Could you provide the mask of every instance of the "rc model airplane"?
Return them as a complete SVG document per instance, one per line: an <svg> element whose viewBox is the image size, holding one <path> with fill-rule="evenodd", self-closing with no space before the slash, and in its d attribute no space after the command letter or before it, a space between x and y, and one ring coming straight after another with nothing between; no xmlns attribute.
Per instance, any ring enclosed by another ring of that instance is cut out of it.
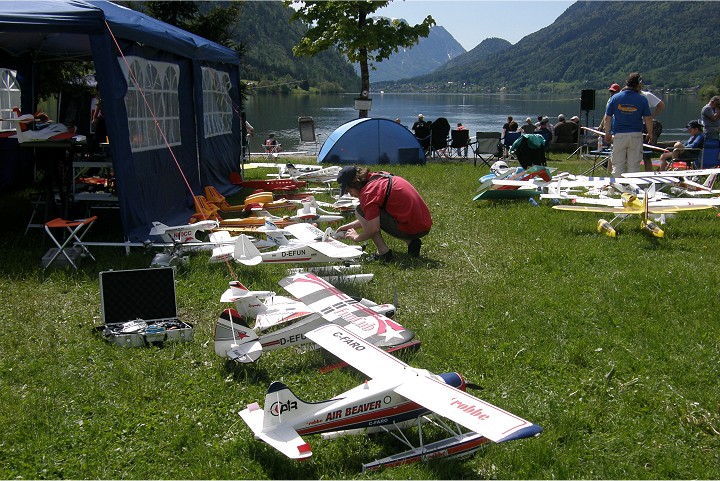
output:
<svg viewBox="0 0 720 481"><path fill-rule="evenodd" d="M616 199L574 199L576 203L586 202L596 204L601 201L608 205L554 205L553 209L572 211L599 212L607 212L616 214L612 220L599 219L597 226L598 232L603 232L610 237L616 237L616 227L629 215L643 215L640 228L658 238L664 237L664 231L650 220L649 214L666 214L692 210L704 210L720 204L720 199L692 199L678 198L653 201L654 191L653 183L642 199L633 194L627 193L622 194L619 206Z"/></svg>
<svg viewBox="0 0 720 481"><path fill-rule="evenodd" d="M237 309L225 309L215 324L214 348L217 355L242 363L250 363L258 359L263 351L311 343L306 333L329 322L346 327L366 339L371 343L392 351L417 346L420 342L413 339L415 334L389 318L396 311L392 304L377 304L369 300L350 297L314 274L304 273L286 277L279 283L298 300L275 295L272 291L248 291L240 282L231 282L230 287L220 299L224 302L235 302ZM264 331L271 328L280 328L259 337L258 331ZM253 317L257 320L251 329L246 320Z"/></svg>
<svg viewBox="0 0 720 481"><path fill-rule="evenodd" d="M256 265L262 262L275 263L326 263L349 262L363 254L361 246L351 246L343 243L333 238L334 231L329 227L325 232L310 224L302 223L287 225L281 230L268 218L262 231L272 241L278 245L278 249L261 253L255 246L250 238L243 234L238 236L234 252L234 258L239 262L246 265ZM292 235L296 238L291 240L285 237L286 232Z"/></svg>
<svg viewBox="0 0 720 481"><path fill-rule="evenodd" d="M479 449L488 441L502 442L535 436L542 432L541 427L465 392L466 382L458 373L434 374L426 370L414 368L368 342L342 326L330 324L321 326L306 334L311 340L371 378L359 386L328 400L312 403L301 400L282 382L273 382L268 389L263 408L257 403L250 404L239 414L257 437L290 458L301 460L312 456L312 449L300 436L321 433L328 438L344 434L362 434L378 432L389 432L408 446L410 450L363 465L363 471L450 456L467 455ZM446 430L450 437L426 445L423 436L423 423L432 422ZM401 429L418 426L419 441L417 446L413 445ZM451 421L446 423L440 416Z"/></svg>

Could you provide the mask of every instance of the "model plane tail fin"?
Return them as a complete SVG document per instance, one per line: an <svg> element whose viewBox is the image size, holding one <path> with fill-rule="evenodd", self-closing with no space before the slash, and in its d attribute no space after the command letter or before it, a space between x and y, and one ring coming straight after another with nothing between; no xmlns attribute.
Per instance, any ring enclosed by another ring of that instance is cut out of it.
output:
<svg viewBox="0 0 720 481"><path fill-rule="evenodd" d="M262 262L261 254L251 241L250 238L243 234L240 234L236 242L233 257L239 262L246 265L256 265Z"/></svg>
<svg viewBox="0 0 720 481"><path fill-rule="evenodd" d="M216 323L214 335L214 349L216 354L221 357L230 359L240 363L248 363L253 362L259 358L262 353L262 348L257 335L243 320L239 313L233 309L226 309L220 316Z"/></svg>
<svg viewBox="0 0 720 481"><path fill-rule="evenodd" d="M265 399L263 425L263 431L268 431L278 426L283 425L291 426L297 419L305 417L322 409L324 404L332 404L338 400L330 400L312 403L304 401L299 398L282 382L276 381L269 386Z"/></svg>
<svg viewBox="0 0 720 481"><path fill-rule="evenodd" d="M312 456L312 451L310 445L306 443L292 426L288 425L276 425L269 429L264 428L264 412L258 403L251 403L243 410L238 413L241 417L252 430L256 438L263 441L291 459L302 459ZM275 406L266 404L266 408L275 408Z"/></svg>
<svg viewBox="0 0 720 481"><path fill-rule="evenodd" d="M271 297L276 294L271 291L250 291L244 285L238 281L231 281L229 284L229 289L224 292L220 300L222 302L234 302L237 310L243 318L255 318L259 315L267 312L267 308L261 300L263 298Z"/></svg>
<svg viewBox="0 0 720 481"><path fill-rule="evenodd" d="M283 246L289 244L288 240L283 233L273 221L269 219L266 219L263 231L269 240L270 240L279 246Z"/></svg>

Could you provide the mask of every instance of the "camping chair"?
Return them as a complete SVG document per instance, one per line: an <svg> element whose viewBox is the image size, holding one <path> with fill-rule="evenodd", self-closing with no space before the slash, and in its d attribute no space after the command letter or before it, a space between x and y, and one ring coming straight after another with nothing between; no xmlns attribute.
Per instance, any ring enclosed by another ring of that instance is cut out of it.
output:
<svg viewBox="0 0 720 481"><path fill-rule="evenodd" d="M266 160L272 160L277 157L277 155L281 150L281 144L277 142L277 140L275 144L268 144L266 140L266 142L263 146L263 150L265 155Z"/></svg>
<svg viewBox="0 0 720 481"><path fill-rule="evenodd" d="M715 168L720 165L720 141L713 139L707 139L706 137L699 160L700 164L698 167L701 169Z"/></svg>
<svg viewBox="0 0 720 481"><path fill-rule="evenodd" d="M57 248L51 248L43 259L43 270L47 269L58 257L62 254L67 262L77 271L77 266L75 262L78 256L87 256L94 260L95 259L85 245L82 244L82 239L87 233L98 216L93 216L88 218L76 220L66 220L59 218L54 219L45 223L44 226L46 232ZM68 234L62 244L53 234L52 229L65 229ZM70 244L80 245L80 251L74 248L69 248Z"/></svg>
<svg viewBox="0 0 720 481"><path fill-rule="evenodd" d="M317 145L317 139L315 131L315 126L313 117L303 116L305 117L298 117L298 126L300 137L300 142L303 144L314 144L314 152L316 152L318 148Z"/></svg>
<svg viewBox="0 0 720 481"><path fill-rule="evenodd" d="M431 157L437 156L440 157L448 157L447 148L448 150L448 139L451 128L449 123L446 118L441 117L432 122L430 129L431 134L430 143L430 151Z"/></svg>
<svg viewBox="0 0 720 481"><path fill-rule="evenodd" d="M451 130L451 136L450 153L451 157L455 152L457 155L457 157L461 157L461 149L464 149L464 153L463 157L467 159L468 152L468 148L470 144L469 134L468 130L462 129L464 130Z"/></svg>
<svg viewBox="0 0 720 481"><path fill-rule="evenodd" d="M415 129L415 135L423 150L426 156L431 152L431 122L426 124Z"/></svg>
<svg viewBox="0 0 720 481"><path fill-rule="evenodd" d="M477 161L478 157L488 168L492 167L489 161L500 156L497 154L501 153L501 146L500 141L501 137L501 133L497 132L476 132L476 138L473 151L474 157L474 165L477 166Z"/></svg>
<svg viewBox="0 0 720 481"><path fill-rule="evenodd" d="M522 135L522 131L517 131L513 132L506 132L505 138L503 140L504 153L504 157L507 158L511 156L510 149L516 140Z"/></svg>

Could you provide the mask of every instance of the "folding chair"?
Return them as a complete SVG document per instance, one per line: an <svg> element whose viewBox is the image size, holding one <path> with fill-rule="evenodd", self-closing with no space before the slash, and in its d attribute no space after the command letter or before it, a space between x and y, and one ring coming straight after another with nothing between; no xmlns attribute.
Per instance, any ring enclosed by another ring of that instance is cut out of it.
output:
<svg viewBox="0 0 720 481"><path fill-rule="evenodd" d="M473 151L474 157L474 166L477 166L477 161L478 157L488 168L491 168L490 160L498 157L499 148L501 136L501 132L476 132L476 138Z"/></svg>
<svg viewBox="0 0 720 481"><path fill-rule="evenodd" d="M513 132L507 132L503 141L504 152L504 156L508 158L511 157L510 148L518 138L522 135L522 131L515 131Z"/></svg>
<svg viewBox="0 0 720 481"><path fill-rule="evenodd" d="M77 271L77 266L73 258L79 254L80 256L84 255L89 257L94 261L95 259L85 245L82 244L82 239L87 233L98 216L93 216L88 218L76 220L65 220L60 218L56 218L44 224L45 230L58 249L51 248L43 259L43 270L47 269L58 257L62 254L69 264ZM68 234L64 242L60 243L53 233L51 229L62 229L63 227ZM71 244L80 246L80 252L72 248L68 248Z"/></svg>
<svg viewBox="0 0 720 481"><path fill-rule="evenodd" d="M463 158L467 158L468 150L470 143L469 134L469 130L451 130L451 141L450 145L451 153L450 151L451 157L455 152L457 155L457 157L461 157L461 150L464 150Z"/></svg>
<svg viewBox="0 0 720 481"><path fill-rule="evenodd" d="M315 125L313 117L298 117L298 126L300 137L300 142L303 144L314 144L314 152L318 151L318 142L315 131Z"/></svg>
<svg viewBox="0 0 720 481"><path fill-rule="evenodd" d="M441 117L432 122L430 128L431 133L430 144L430 149L431 157L448 157L447 149L449 144L448 139L451 128L449 123L446 118Z"/></svg>
<svg viewBox="0 0 720 481"><path fill-rule="evenodd" d="M706 138L704 142L703 150L699 160L700 162L699 169L717 168L720 164L720 141L713 139L708 139Z"/></svg>

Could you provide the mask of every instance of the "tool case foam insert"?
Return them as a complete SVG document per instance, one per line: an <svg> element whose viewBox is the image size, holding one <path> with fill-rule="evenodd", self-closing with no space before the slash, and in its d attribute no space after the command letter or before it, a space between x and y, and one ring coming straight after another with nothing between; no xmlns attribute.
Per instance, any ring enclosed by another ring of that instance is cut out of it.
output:
<svg viewBox="0 0 720 481"><path fill-rule="evenodd" d="M95 327L106 340L122 346L135 347L172 340L179 341L190 341L193 337L193 325L178 319L174 275L176 270L170 267L130 270L104 271L99 273L102 317L103 325Z"/></svg>

